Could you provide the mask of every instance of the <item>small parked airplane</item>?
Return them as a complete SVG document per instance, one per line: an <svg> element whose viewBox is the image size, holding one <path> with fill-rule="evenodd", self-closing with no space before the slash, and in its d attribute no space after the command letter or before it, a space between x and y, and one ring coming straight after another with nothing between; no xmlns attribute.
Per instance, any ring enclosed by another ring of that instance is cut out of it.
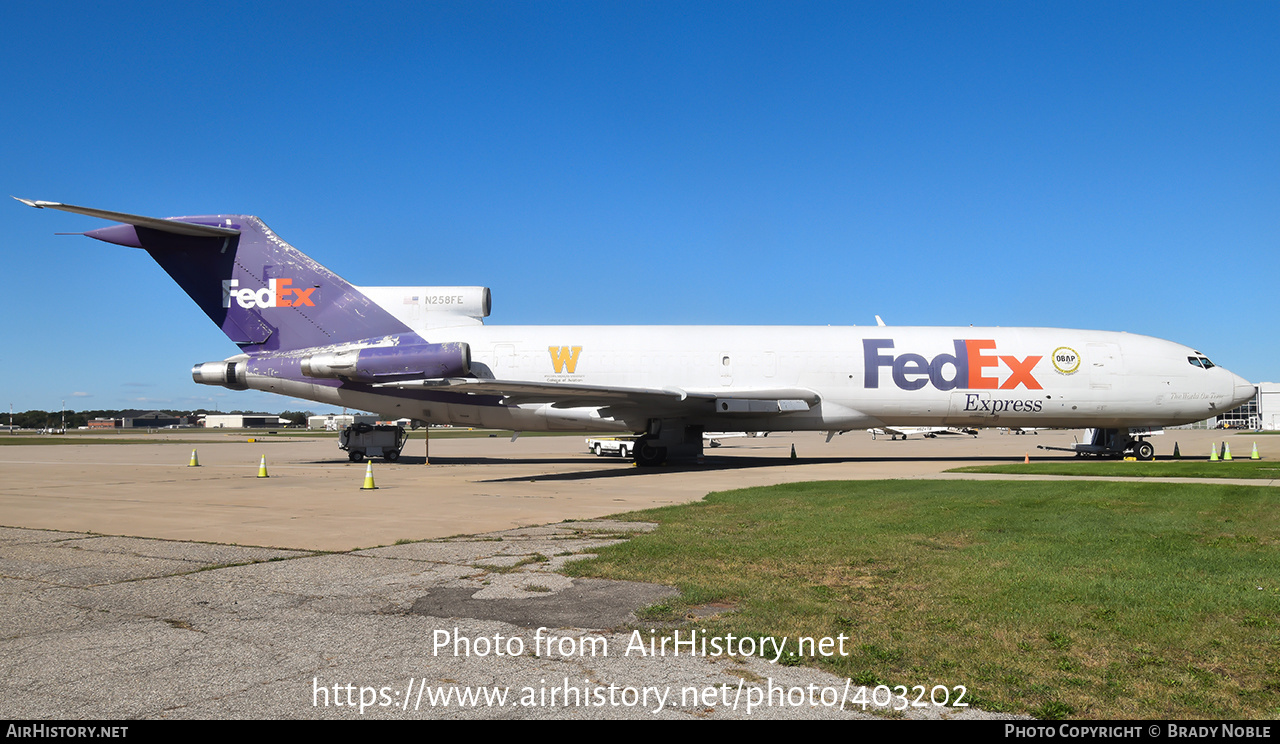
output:
<svg viewBox="0 0 1280 744"><path fill-rule="evenodd" d="M1117 332L1037 328L614 326L486 326L491 294L483 287L356 287L288 244L253 215L219 215L155 218L59 203L19 199L28 206L66 211L122 223L82 233L97 240L146 250L240 349L238 355L193 367L194 381L238 390L255 389L399 418L518 431L581 430L637 433L634 457L642 466L701 453L704 431L838 431L895 426L954 427L1094 427L1105 433L1093 445L1108 454L1155 455L1141 428L1187 423L1223 413L1255 397L1254 385L1212 363L1200 352L1169 341Z"/></svg>
<svg viewBox="0 0 1280 744"><path fill-rule="evenodd" d="M940 435L966 434L976 438L978 432L974 429L934 426L936 427L918 427L886 426L868 429L874 440L879 436L889 435L893 441L901 437L904 441L911 435L918 435L928 438L935 438Z"/></svg>

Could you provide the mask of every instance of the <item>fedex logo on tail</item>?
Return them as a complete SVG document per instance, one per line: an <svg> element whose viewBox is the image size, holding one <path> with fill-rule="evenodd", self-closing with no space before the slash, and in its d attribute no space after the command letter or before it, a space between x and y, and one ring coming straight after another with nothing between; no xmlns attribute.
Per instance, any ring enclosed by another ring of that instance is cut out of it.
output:
<svg viewBox="0 0 1280 744"><path fill-rule="evenodd" d="M895 347L892 339L864 339L864 388L879 388L881 368L889 367L894 385L903 390L917 390L929 384L940 390L967 389L1013 389L1021 385L1028 389L1040 390L1042 386L1031 373L1042 356L1027 356L1023 360L1011 355L999 355L996 351L996 341L989 339L953 339L954 354L942 353L929 360L920 354L909 353L898 355L883 352ZM1006 370L1007 374L1002 383L1000 378Z"/></svg>
<svg viewBox="0 0 1280 744"><path fill-rule="evenodd" d="M222 280L222 307L230 309L233 298L244 309L282 307L315 306L311 296L316 288L291 288L292 280L287 278L277 279L268 279L268 287L256 290L251 288L239 288L237 279Z"/></svg>

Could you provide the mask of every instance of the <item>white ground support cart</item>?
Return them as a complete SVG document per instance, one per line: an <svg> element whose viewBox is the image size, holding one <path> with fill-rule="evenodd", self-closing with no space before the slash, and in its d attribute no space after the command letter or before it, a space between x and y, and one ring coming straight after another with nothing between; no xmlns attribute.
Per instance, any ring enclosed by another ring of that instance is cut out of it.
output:
<svg viewBox="0 0 1280 744"><path fill-rule="evenodd" d="M407 439L404 428L397 425L357 422L343 428L339 435L339 448L348 452L349 461L360 462L366 457L381 457L388 462L393 462L398 459Z"/></svg>
<svg viewBox="0 0 1280 744"><path fill-rule="evenodd" d="M587 438L586 443L588 451L593 453L597 456L614 455L624 458L632 456L635 444L634 437L608 437L606 438Z"/></svg>

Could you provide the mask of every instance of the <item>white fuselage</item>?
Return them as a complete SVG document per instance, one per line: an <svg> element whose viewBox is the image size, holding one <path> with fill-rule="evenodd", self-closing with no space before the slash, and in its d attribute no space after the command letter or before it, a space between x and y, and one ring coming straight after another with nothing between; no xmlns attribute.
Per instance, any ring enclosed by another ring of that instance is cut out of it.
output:
<svg viewBox="0 0 1280 744"><path fill-rule="evenodd" d="M758 414L647 410L636 406L556 408L546 403L512 404L490 395L483 402L458 393L413 394L395 389L317 385L304 380L250 379L250 387L427 422L521 430L641 431L648 419L671 417L714 431L838 430L897 425L1068 427L1126 427L1175 425L1205 419L1235 407L1254 395L1252 384L1220 367L1205 368L1188 360L1203 356L1189 347L1155 338L1124 333L1044 328L653 326L486 326L477 324L422 332L429 342L462 341L470 346L473 372L480 378L620 388L663 389L742 396L750 391L803 390L816 394L817 402L804 410Z"/></svg>

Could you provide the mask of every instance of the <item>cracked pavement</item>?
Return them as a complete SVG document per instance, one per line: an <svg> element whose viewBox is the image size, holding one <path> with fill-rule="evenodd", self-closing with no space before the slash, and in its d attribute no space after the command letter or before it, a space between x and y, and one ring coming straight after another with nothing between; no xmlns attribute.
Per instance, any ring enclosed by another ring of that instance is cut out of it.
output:
<svg viewBox="0 0 1280 744"><path fill-rule="evenodd" d="M636 611L676 592L670 587L595 579L570 579L557 572L564 564L654 525L640 523L585 521L410 543L342 553L311 552L0 527L0 655L6 667L0 713L4 718L173 719L230 718L856 718L872 715L818 702L745 709L752 689L761 700L769 684L786 689L810 686L844 689L845 681L811 668L778 666L758 657L626 656ZM502 705L495 699L431 704L432 695L507 690ZM978 716L978 711L949 709L954 718Z"/></svg>

